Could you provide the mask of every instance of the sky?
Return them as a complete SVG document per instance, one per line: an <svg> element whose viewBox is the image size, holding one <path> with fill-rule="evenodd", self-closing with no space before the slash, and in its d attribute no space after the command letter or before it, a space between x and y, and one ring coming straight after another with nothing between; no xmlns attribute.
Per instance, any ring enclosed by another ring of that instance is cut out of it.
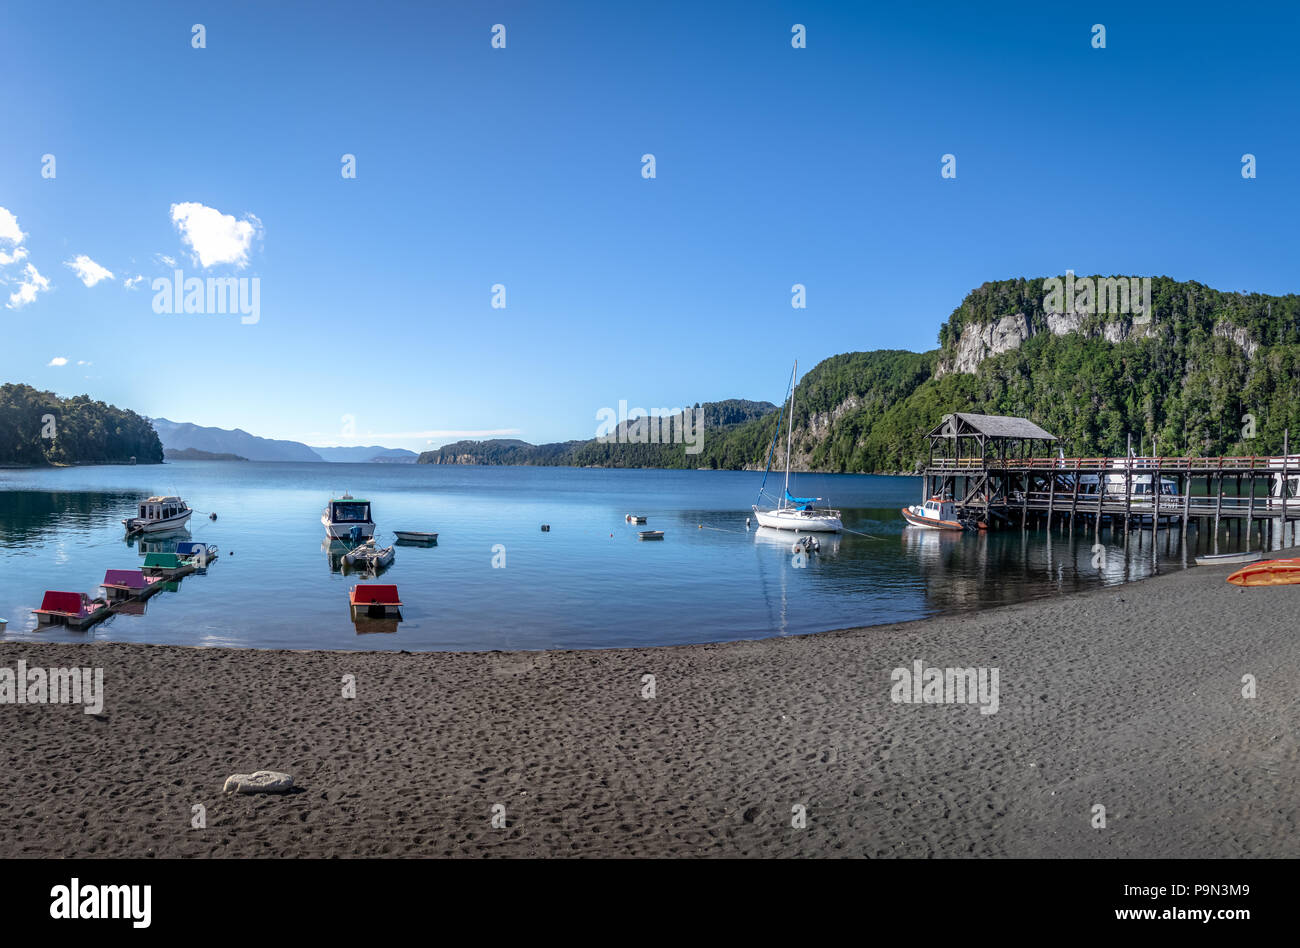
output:
<svg viewBox="0 0 1300 948"><path fill-rule="evenodd" d="M516 437L535 442L594 437L602 407L672 408L731 397L782 401L794 359L802 372L835 353L885 348L934 349L940 324L983 281L1075 273L1164 275L1227 290L1296 293L1299 81L1292 62L1300 5L1084 3L896 4L766 3L86 3L7 1L0 12L0 381L90 396L145 414L319 445L381 444L418 450L466 437ZM184 279L237 278L258 292L256 314L157 312L177 269ZM1242 177L1242 155L1255 155L1256 178ZM794 284L805 286L806 309L791 307ZM943 155L954 155L956 177L942 177Z"/></svg>

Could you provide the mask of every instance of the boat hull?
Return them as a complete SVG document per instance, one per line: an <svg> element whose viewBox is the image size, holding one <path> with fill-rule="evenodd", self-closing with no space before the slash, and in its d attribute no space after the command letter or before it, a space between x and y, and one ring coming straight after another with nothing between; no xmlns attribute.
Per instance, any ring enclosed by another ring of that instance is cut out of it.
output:
<svg viewBox="0 0 1300 948"><path fill-rule="evenodd" d="M1226 577L1228 582L1241 586L1268 586L1300 584L1300 559L1282 559L1265 561L1251 564Z"/></svg>
<svg viewBox="0 0 1300 948"><path fill-rule="evenodd" d="M1262 560L1263 554L1259 551L1197 556L1195 560L1197 566L1208 566L1253 563Z"/></svg>
<svg viewBox="0 0 1300 948"><path fill-rule="evenodd" d="M843 529L841 519L836 516L817 514L790 508L775 510L764 510L754 507L754 514L760 526L790 531L840 533Z"/></svg>
<svg viewBox="0 0 1300 948"><path fill-rule="evenodd" d="M327 515L322 515L321 521L329 538L333 539L346 540L350 539L352 528L360 528L360 535L364 540L373 537L375 530L375 523L339 522L331 522Z"/></svg>
<svg viewBox="0 0 1300 948"><path fill-rule="evenodd" d="M902 508L900 512L909 525L925 529L937 530L964 531L965 527L960 522L934 519L918 516L906 508Z"/></svg>
<svg viewBox="0 0 1300 948"><path fill-rule="evenodd" d="M142 520L135 518L124 520L123 523L128 534L157 533L175 530L185 527L193 512L187 510L183 514L162 520Z"/></svg>

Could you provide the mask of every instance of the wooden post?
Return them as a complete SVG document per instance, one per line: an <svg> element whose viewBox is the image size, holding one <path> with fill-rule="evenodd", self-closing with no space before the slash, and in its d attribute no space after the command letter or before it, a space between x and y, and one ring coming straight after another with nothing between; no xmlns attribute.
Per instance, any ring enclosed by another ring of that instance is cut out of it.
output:
<svg viewBox="0 0 1300 948"><path fill-rule="evenodd" d="M1131 504L1132 489L1131 482L1131 478L1132 462L1131 458L1125 458L1125 502L1124 527L1127 534L1130 528Z"/></svg>
<svg viewBox="0 0 1300 948"><path fill-rule="evenodd" d="M1218 468L1216 507L1215 511L1214 526L1214 546L1213 553L1218 554L1218 541L1223 493L1223 476L1222 472L1223 458L1220 456Z"/></svg>
<svg viewBox="0 0 1300 948"><path fill-rule="evenodd" d="M1182 486L1184 490L1183 531L1183 537L1184 543L1186 542L1189 522L1190 500L1191 491L1190 460L1187 460L1188 473L1184 474L1182 481Z"/></svg>
<svg viewBox="0 0 1300 948"><path fill-rule="evenodd" d="M1284 430L1283 457L1283 468L1281 485L1282 511L1282 529L1283 545L1286 540L1287 516L1287 492L1289 487L1288 470L1289 428Z"/></svg>
<svg viewBox="0 0 1300 948"><path fill-rule="evenodd" d="M1250 550L1251 546L1251 533L1253 529L1253 514L1255 495L1254 466L1254 459L1252 456L1251 461L1251 468L1249 477L1250 483L1250 491L1248 505L1248 513L1246 529L1246 551Z"/></svg>

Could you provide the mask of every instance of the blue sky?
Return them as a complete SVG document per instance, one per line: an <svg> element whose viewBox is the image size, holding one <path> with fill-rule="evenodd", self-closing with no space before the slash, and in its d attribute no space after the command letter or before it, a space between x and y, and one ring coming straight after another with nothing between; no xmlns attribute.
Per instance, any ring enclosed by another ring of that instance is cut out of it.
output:
<svg viewBox="0 0 1300 948"><path fill-rule="evenodd" d="M1296 292L1296 6L1033 2L972 7L804 3L123 4L7 2L1 10L0 199L22 236L8 239L0 212L0 380L92 396L151 415L320 444L376 443L415 448L494 431L536 442L593 436L602 406L672 407L733 396L781 401L793 357L804 369L837 352L882 348L932 349L939 326L968 291L988 279L1091 272L1174 276L1229 290ZM260 317L155 314L151 281L173 273L172 258L187 276L259 278ZM114 276L87 286L69 263L83 255ZM807 286L807 310L790 308L792 284ZM807 49L790 47L793 23L807 26ZM1256 155L1258 178L1241 178L1242 154ZM944 153L957 156L957 178L939 176ZM340 176L342 154L356 155L356 179ZM641 177L642 154L655 154L657 178ZM1106 25L1106 49L1091 47L1093 23ZM490 307L495 283L506 285L506 309ZM495 23L506 25L506 49L490 46ZM191 48L194 23L206 27L206 49ZM44 154L55 155L55 178L41 177Z"/></svg>

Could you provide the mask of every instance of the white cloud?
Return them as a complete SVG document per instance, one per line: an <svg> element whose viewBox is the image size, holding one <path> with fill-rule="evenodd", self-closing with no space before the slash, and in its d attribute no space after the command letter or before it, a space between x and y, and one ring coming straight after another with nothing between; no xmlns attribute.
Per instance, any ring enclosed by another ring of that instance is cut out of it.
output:
<svg viewBox="0 0 1300 948"><path fill-rule="evenodd" d="M0 249L0 266L8 265L23 260L28 256L28 251L24 248L20 246L14 249L12 253L7 253Z"/></svg>
<svg viewBox="0 0 1300 948"><path fill-rule="evenodd" d="M49 290L49 280L40 275L34 266L28 262L24 270L22 279L17 290L10 295L6 308L17 309L30 303L35 299L38 293Z"/></svg>
<svg viewBox="0 0 1300 948"><path fill-rule="evenodd" d="M132 278L126 278L123 282L123 286L127 289L135 289L144 279L143 275L138 275Z"/></svg>
<svg viewBox="0 0 1300 948"><path fill-rule="evenodd" d="M91 287L106 279L112 279L114 274L87 256L82 254L69 261L65 261L65 265L73 270L86 287Z"/></svg>
<svg viewBox="0 0 1300 948"><path fill-rule="evenodd" d="M254 237L260 236L262 228L260 220L250 213L242 221L233 216L196 202L171 204L171 217L181 236L183 242L193 250L196 262L205 268L218 264L233 264L240 268L247 266L249 248Z"/></svg>
<svg viewBox="0 0 1300 948"><path fill-rule="evenodd" d="M67 365L69 360L65 357L53 357L47 365L47 367L59 367Z"/></svg>
<svg viewBox="0 0 1300 948"><path fill-rule="evenodd" d="M94 363L90 361L78 360L76 364L79 366L90 366Z"/></svg>
<svg viewBox="0 0 1300 948"><path fill-rule="evenodd" d="M160 262L168 267L176 267L176 262L174 258L168 255L162 254L156 254L155 257L158 262Z"/></svg>
<svg viewBox="0 0 1300 948"><path fill-rule="evenodd" d="M21 232L14 214L0 205L0 239L15 245L22 243L26 235Z"/></svg>

